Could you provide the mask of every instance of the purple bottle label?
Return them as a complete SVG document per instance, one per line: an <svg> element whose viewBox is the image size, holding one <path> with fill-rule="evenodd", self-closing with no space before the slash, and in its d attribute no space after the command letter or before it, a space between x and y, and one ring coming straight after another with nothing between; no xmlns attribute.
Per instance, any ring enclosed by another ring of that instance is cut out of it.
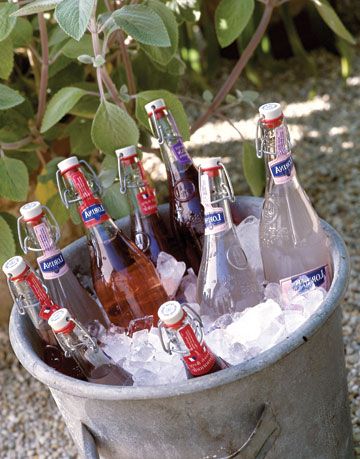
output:
<svg viewBox="0 0 360 459"><path fill-rule="evenodd" d="M60 250L50 253L49 252L42 256L37 259L38 264L44 278L45 279L52 279L57 278L67 273L69 269L66 263L62 253Z"/></svg>
<svg viewBox="0 0 360 459"><path fill-rule="evenodd" d="M283 294L288 298L290 293L302 294L313 287L321 287L328 291L330 278L329 267L328 265L324 265L315 269L287 278L280 280L280 284Z"/></svg>
<svg viewBox="0 0 360 459"><path fill-rule="evenodd" d="M279 156L288 155L290 152L288 140L287 130L285 126L283 125L275 128L275 147L276 155Z"/></svg>
<svg viewBox="0 0 360 459"><path fill-rule="evenodd" d="M205 209L205 235L216 234L225 230L229 229L229 224L226 219L224 211L221 207L217 208L212 208L211 212L209 209Z"/></svg>
<svg viewBox="0 0 360 459"><path fill-rule="evenodd" d="M38 242L42 250L45 251L51 250L55 248L55 244L54 237L51 233L49 226L45 223L41 223L33 227Z"/></svg>
<svg viewBox="0 0 360 459"><path fill-rule="evenodd" d="M295 172L292 155L290 153L286 155L281 155L274 160L269 162L269 166L271 174L274 180L275 184L283 184L289 182L294 176Z"/></svg>
<svg viewBox="0 0 360 459"><path fill-rule="evenodd" d="M177 160L182 164L188 164L192 162L192 161L182 141L180 139L177 143L171 146L171 149Z"/></svg>

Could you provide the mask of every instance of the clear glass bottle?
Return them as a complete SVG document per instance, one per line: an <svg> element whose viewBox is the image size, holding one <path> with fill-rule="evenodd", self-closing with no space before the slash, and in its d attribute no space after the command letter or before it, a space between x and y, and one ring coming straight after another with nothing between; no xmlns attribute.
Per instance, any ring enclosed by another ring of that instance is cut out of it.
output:
<svg viewBox="0 0 360 459"><path fill-rule="evenodd" d="M198 184L198 172L184 145L183 141L173 117L167 108L163 99L156 99L144 107L148 113L152 130L158 141L167 172L169 193L170 221L174 234L184 248L188 264L197 275L199 269L202 253L204 230L204 220L203 209L201 205Z"/></svg>
<svg viewBox="0 0 360 459"><path fill-rule="evenodd" d="M224 314L238 312L262 302L263 296L255 274L249 264L236 233L232 220L229 203L234 199L231 183L225 168L221 162L221 158L211 158L200 165L200 177L201 197L205 212L205 237L203 254L197 284L197 300L201 307L201 313L208 315L214 319Z"/></svg>
<svg viewBox="0 0 360 459"><path fill-rule="evenodd" d="M94 383L100 384L129 386L133 385L132 376L126 371L114 363L113 360L102 351L95 341L77 321L72 318L69 312L65 307L54 312L50 317L48 322L66 356L71 357L77 362L87 380Z"/></svg>
<svg viewBox="0 0 360 459"><path fill-rule="evenodd" d="M163 304L159 309L158 313L159 319L159 333L162 344L165 351L171 354L173 352L179 354L182 359L187 373L188 379L201 376L207 374L214 373L230 366L230 365L221 358L215 355L205 343L203 329L201 319L189 305L185 304L181 305L176 301L170 301Z"/></svg>
<svg viewBox="0 0 360 459"><path fill-rule="evenodd" d="M40 271L49 290L51 298L58 304L70 310L71 314L75 317L90 331L95 334L101 324L107 329L110 324L106 314L101 305L96 302L81 285L76 277L67 265L63 255L57 245L60 235L60 230L58 224L49 210L38 202L34 201L26 204L20 208L20 212L21 216L18 220L18 233L20 244L24 252L33 251L38 255L37 260ZM52 224L47 216L51 216Z"/></svg>
<svg viewBox="0 0 360 459"><path fill-rule="evenodd" d="M298 180L292 158L289 134L280 104L276 103L268 103L260 107L259 111L261 116L258 125L257 153L260 158L264 154L266 173L266 185L265 196L260 223L260 246L266 282L280 283L285 298L297 291L302 291L312 284L309 279L317 286L329 289L332 277L332 268L328 237L323 229L319 218L312 206L309 199Z"/></svg>
<svg viewBox="0 0 360 459"><path fill-rule="evenodd" d="M130 211L131 239L136 243L137 247L147 255L155 266L157 261L158 256L161 251L171 254L176 257L176 253L172 249L172 244L165 225L160 216L157 205L155 190L149 184L135 146L129 146L115 151L118 159L118 165L120 185L120 192L127 195Z"/></svg>
<svg viewBox="0 0 360 459"><path fill-rule="evenodd" d="M95 290L111 322L116 325L122 327L130 332L135 329L148 328L151 323L157 324L157 310L160 304L168 299L155 268L145 254L138 249L136 245L125 236L106 212L96 190L96 176L87 176L82 166L84 162L80 161L75 157L71 157L57 164L59 169L57 177L60 194L65 205L75 202L85 227L91 261L91 272Z"/></svg>
<svg viewBox="0 0 360 459"><path fill-rule="evenodd" d="M76 362L72 359L66 359L55 338L54 334L48 324L46 318L50 314L60 308L49 296L45 287L35 273L21 256L15 256L5 262L2 269L7 278L9 290L16 306L17 306L20 314L28 316L36 331L40 339L39 344L39 351L42 358L49 366L69 376L77 378L83 379L82 373Z"/></svg>

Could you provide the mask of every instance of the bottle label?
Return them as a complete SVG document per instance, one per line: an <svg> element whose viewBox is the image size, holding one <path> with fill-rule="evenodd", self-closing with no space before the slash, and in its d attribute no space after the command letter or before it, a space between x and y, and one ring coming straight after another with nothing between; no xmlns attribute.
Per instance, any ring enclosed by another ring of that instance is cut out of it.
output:
<svg viewBox="0 0 360 459"><path fill-rule="evenodd" d="M144 215L150 215L156 213L158 209L157 204L155 190L149 187L143 192L138 193L136 196L138 204L140 208L141 213Z"/></svg>
<svg viewBox="0 0 360 459"><path fill-rule="evenodd" d="M212 207L211 204L211 193L210 189L209 176L206 174L202 174L200 177L200 187L201 203L204 207L204 208L208 207Z"/></svg>
<svg viewBox="0 0 360 459"><path fill-rule="evenodd" d="M205 343L200 343L197 338L193 329L189 323L179 330L179 333L185 345L190 352L186 355L182 357L186 365L190 372L194 376L200 376L208 373L213 367L216 362L216 358L210 350Z"/></svg>
<svg viewBox="0 0 360 459"><path fill-rule="evenodd" d="M26 275L25 281L31 289L34 295L38 300L40 304L41 308L39 315L42 319L48 320L48 319L54 311L60 308L59 306L53 303L53 302L47 293L39 278L31 271Z"/></svg>
<svg viewBox="0 0 360 459"><path fill-rule="evenodd" d="M109 217L104 208L102 204L94 198L95 203L89 205L88 202L81 205L79 208L80 215L86 227L89 228L103 222L108 220Z"/></svg>
<svg viewBox="0 0 360 459"><path fill-rule="evenodd" d="M281 155L274 160L269 162L269 166L271 174L274 180L275 184L283 184L289 182L294 176L295 172L292 155L290 153L286 155Z"/></svg>
<svg viewBox="0 0 360 459"><path fill-rule="evenodd" d="M196 192L196 188L193 182L189 179L184 179L177 181L174 185L174 196L177 201L182 203L187 202L188 202L195 197Z"/></svg>
<svg viewBox="0 0 360 459"><path fill-rule="evenodd" d="M178 161L182 164L188 164L192 163L192 160L189 155L181 139L177 143L171 146L171 149L174 155Z"/></svg>
<svg viewBox="0 0 360 459"><path fill-rule="evenodd" d="M278 156L282 156L287 155L290 153L289 146L287 138L287 131L286 126L282 125L275 128L275 147L276 155Z"/></svg>
<svg viewBox="0 0 360 459"><path fill-rule="evenodd" d="M212 208L211 210L208 208L205 209L205 235L216 234L221 232L230 228L230 226L226 219L224 211L221 207L217 208Z"/></svg>
<svg viewBox="0 0 360 459"><path fill-rule="evenodd" d="M72 182L74 187L76 190L79 196L82 200L95 199L92 191L85 176L84 175L80 170L72 170L65 174L68 175Z"/></svg>
<svg viewBox="0 0 360 459"><path fill-rule="evenodd" d="M37 240L42 250L45 251L50 250L54 248L55 242L48 225L45 223L40 223L40 224L33 227Z"/></svg>
<svg viewBox="0 0 360 459"><path fill-rule="evenodd" d="M53 252L50 256L49 252L42 256L37 259L38 264L44 279L52 279L60 277L66 273L67 273L69 269L66 263L62 253L60 250Z"/></svg>
<svg viewBox="0 0 360 459"><path fill-rule="evenodd" d="M330 278L329 267L328 265L324 265L315 269L290 277L280 280L280 284L282 292L284 296L289 297L289 293L294 293L303 294L313 286L317 287L321 287L328 291Z"/></svg>

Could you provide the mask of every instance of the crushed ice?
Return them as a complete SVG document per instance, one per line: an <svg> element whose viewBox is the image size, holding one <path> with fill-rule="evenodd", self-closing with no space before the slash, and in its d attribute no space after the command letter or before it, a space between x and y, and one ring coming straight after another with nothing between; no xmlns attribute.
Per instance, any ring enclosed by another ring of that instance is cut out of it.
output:
<svg viewBox="0 0 360 459"><path fill-rule="evenodd" d="M254 357L285 339L304 323L320 306L326 294L324 289L316 287L309 281L305 292L295 294L285 302L279 284L269 283L264 290L264 302L238 313L222 315L214 322L207 316L202 316L206 342L212 350L230 364L235 365ZM169 384L187 379L183 364L177 354L170 355L164 351L156 328L138 331L129 337L113 326L107 333L103 333L100 339L104 350L116 362L133 375L135 386ZM166 291L171 298L175 298L182 303L187 302L198 312L200 308L196 303L196 276L191 268L186 272L185 264L178 261L170 255L163 252L159 255L157 266L160 277ZM263 283L263 270L258 239L259 229L259 220L251 215L237 227L237 233L250 264L255 271L259 282Z"/></svg>

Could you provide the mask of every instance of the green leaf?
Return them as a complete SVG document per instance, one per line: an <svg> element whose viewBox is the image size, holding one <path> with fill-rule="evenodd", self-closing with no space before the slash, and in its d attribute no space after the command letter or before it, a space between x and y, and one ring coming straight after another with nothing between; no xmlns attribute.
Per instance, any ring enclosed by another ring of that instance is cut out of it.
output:
<svg viewBox="0 0 360 459"><path fill-rule="evenodd" d="M105 101L100 104L93 121L91 132L92 139L97 148L107 154L114 155L115 149L138 143L139 135L139 131L133 119L121 108L111 103Z"/></svg>
<svg viewBox="0 0 360 459"><path fill-rule="evenodd" d="M103 56L102 55L98 55L94 58L93 65L96 68L103 66L106 62Z"/></svg>
<svg viewBox="0 0 360 459"><path fill-rule="evenodd" d="M7 80L12 72L14 63L13 45L10 36L0 43L0 78Z"/></svg>
<svg viewBox="0 0 360 459"><path fill-rule="evenodd" d="M148 130L150 130L148 116L145 109L145 105L153 100L160 98L164 99L166 105L169 109L174 117L178 128L184 140L189 140L190 136L189 125L187 118L187 116L181 103L175 95L165 90L151 90L138 93L136 100L136 117L141 124Z"/></svg>
<svg viewBox="0 0 360 459"><path fill-rule="evenodd" d="M89 119L93 119L95 115L99 105L98 100L99 99L95 97L90 95L86 95L85 97L81 98L79 102L69 111L70 114L81 117Z"/></svg>
<svg viewBox="0 0 360 459"><path fill-rule="evenodd" d="M16 25L11 32L10 37L13 43L14 48L25 47L31 42L33 33L33 28L31 22L25 18L19 17L17 20Z"/></svg>
<svg viewBox="0 0 360 459"><path fill-rule="evenodd" d="M50 33L49 31L49 47L53 47L60 44L69 39L68 35L60 28L59 27L55 27Z"/></svg>
<svg viewBox="0 0 360 459"><path fill-rule="evenodd" d="M57 193L51 197L46 203L46 205L54 215L54 216L60 227L65 223L67 222L69 218L69 214L67 210L63 204L58 193Z"/></svg>
<svg viewBox="0 0 360 459"><path fill-rule="evenodd" d="M30 144L25 147L15 151L14 150L6 151L6 156L12 158L20 160L25 164L27 168L29 173L33 172L39 168L40 162L35 150L38 149L38 145ZM33 150L31 152L30 148Z"/></svg>
<svg viewBox="0 0 360 459"><path fill-rule="evenodd" d="M49 72L49 78L52 78L67 67L72 63L73 63L73 60L66 57L67 56L60 55L53 64L50 65Z"/></svg>
<svg viewBox="0 0 360 459"><path fill-rule="evenodd" d="M244 175L252 193L255 196L261 196L265 187L265 168L263 159L259 159L256 155L256 151L254 145L248 141L245 141L243 144L242 162Z"/></svg>
<svg viewBox="0 0 360 459"><path fill-rule="evenodd" d="M67 57L75 60L78 56L86 54L91 55L93 54L93 50L91 37L89 34L85 34L80 41L78 41L71 39L66 43L62 49L62 53Z"/></svg>
<svg viewBox="0 0 360 459"><path fill-rule="evenodd" d="M50 101L47 106L42 123L41 129L41 133L45 132L57 123L66 114L71 110L74 106L87 92L79 88L71 87L65 87L56 93Z"/></svg>
<svg viewBox="0 0 360 459"><path fill-rule="evenodd" d="M26 199L28 191L29 179L27 168L22 161L4 156L0 158L0 196L7 198L14 201L22 201Z"/></svg>
<svg viewBox="0 0 360 459"><path fill-rule="evenodd" d="M38 13L51 10L55 8L58 4L62 2L64 0L35 0L16 11L16 12L12 13L12 16L24 16Z"/></svg>
<svg viewBox="0 0 360 459"><path fill-rule="evenodd" d="M92 141L91 136L91 129L92 123L90 120L86 120L78 118L68 126L67 132L69 133L70 141L71 153L77 156L87 156L96 150L96 148Z"/></svg>
<svg viewBox="0 0 360 459"><path fill-rule="evenodd" d="M11 254L8 258L15 255L16 254L21 254L22 250L17 236L17 218L13 215L9 213L5 212L1 212L0 215L5 221L11 230L15 245L15 251L12 256ZM1 247L0 249L0 253L2 251Z"/></svg>
<svg viewBox="0 0 360 459"><path fill-rule="evenodd" d="M77 57L78 61L84 64L92 64L93 62L93 57L89 55L85 54Z"/></svg>
<svg viewBox="0 0 360 459"><path fill-rule="evenodd" d="M4 3L0 3L0 41L2 41L9 36L14 27L16 22L16 18L9 15L17 11L18 7L16 4L10 3L6 3L2 2Z"/></svg>
<svg viewBox="0 0 360 459"><path fill-rule="evenodd" d="M2 84L0 84L0 110L5 110L16 106L20 104L25 100L24 97L19 94L19 92L12 89Z"/></svg>
<svg viewBox="0 0 360 459"><path fill-rule="evenodd" d="M95 0L64 0L56 6L55 17L60 27L70 36L76 40L80 40L85 32L89 22L95 2Z"/></svg>
<svg viewBox="0 0 360 459"><path fill-rule="evenodd" d="M242 32L244 30L252 15L254 10L254 0L221 0L215 12L215 25L217 37L221 47L225 47L231 44Z"/></svg>
<svg viewBox="0 0 360 459"><path fill-rule="evenodd" d="M346 28L332 7L327 0L312 0L318 12L326 24L339 36L350 43L354 45L356 43L354 38L351 34Z"/></svg>
<svg viewBox="0 0 360 459"><path fill-rule="evenodd" d="M157 0L149 0L148 3L149 7L157 13L161 18L166 28L168 35L170 39L170 46L166 48L162 48L146 45L142 45L142 48L150 58L161 65L167 65L174 56L178 48L179 34L178 29L178 25L175 17L172 11L162 3Z"/></svg>
<svg viewBox="0 0 360 459"><path fill-rule="evenodd" d="M109 187L105 192L102 199L105 207L113 219L121 218L129 214L130 212L127 196L120 194L119 187L119 183L115 183Z"/></svg>
<svg viewBox="0 0 360 459"><path fill-rule="evenodd" d="M15 240L13 234L9 225L2 215L0 215L0 263L1 265L7 261L10 258L15 255L16 251Z"/></svg>
<svg viewBox="0 0 360 459"><path fill-rule="evenodd" d="M17 141L29 135L28 122L28 118L21 113L16 109L20 108L20 105L15 108L13 108L6 110L0 111L0 142L9 143Z"/></svg>
<svg viewBox="0 0 360 459"><path fill-rule="evenodd" d="M139 42L148 45L160 47L169 47L171 43L167 30L161 17L151 8L149 6L135 4L137 5L126 5L113 13L112 17L116 24L129 35Z"/></svg>

